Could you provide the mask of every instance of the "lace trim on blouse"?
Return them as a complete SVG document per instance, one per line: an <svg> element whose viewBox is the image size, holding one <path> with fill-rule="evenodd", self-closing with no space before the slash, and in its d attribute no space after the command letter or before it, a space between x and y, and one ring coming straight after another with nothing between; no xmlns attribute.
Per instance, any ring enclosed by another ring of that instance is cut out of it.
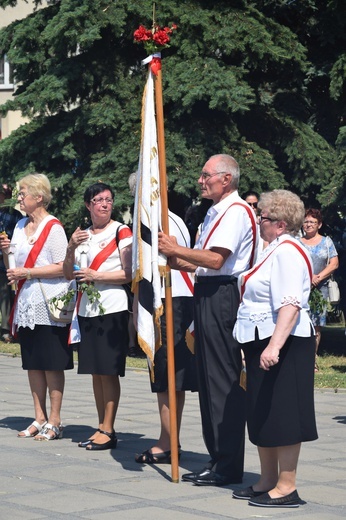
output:
<svg viewBox="0 0 346 520"><path fill-rule="evenodd" d="M301 303L299 299L295 296L285 296L281 301L282 305L289 305L300 306Z"/></svg>
<svg viewBox="0 0 346 520"><path fill-rule="evenodd" d="M258 322L266 320L269 317L271 317L271 313L267 312L263 312L261 313L251 313L249 317L250 321L253 322Z"/></svg>

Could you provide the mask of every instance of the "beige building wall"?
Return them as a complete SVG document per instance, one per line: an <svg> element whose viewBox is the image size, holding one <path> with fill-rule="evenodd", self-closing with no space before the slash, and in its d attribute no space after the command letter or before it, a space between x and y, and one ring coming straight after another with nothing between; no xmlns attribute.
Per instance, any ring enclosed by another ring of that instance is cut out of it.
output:
<svg viewBox="0 0 346 520"><path fill-rule="evenodd" d="M34 2L30 0L26 2L23 0L19 0L15 7L7 7L4 9L0 8L0 28L4 27L16 20L19 20L24 18L34 11ZM0 118L0 134L1 138L7 137L10 133L21 125L27 121L22 117L20 112L12 112L14 111L8 113L5 118ZM9 99L11 99L15 90L15 85L8 83L3 84L3 80L0 84L0 104L4 104Z"/></svg>

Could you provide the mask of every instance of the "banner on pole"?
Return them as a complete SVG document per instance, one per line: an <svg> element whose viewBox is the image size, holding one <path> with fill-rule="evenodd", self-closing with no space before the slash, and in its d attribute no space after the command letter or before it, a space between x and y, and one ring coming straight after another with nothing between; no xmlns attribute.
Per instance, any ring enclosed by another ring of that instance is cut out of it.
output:
<svg viewBox="0 0 346 520"><path fill-rule="evenodd" d="M147 82L144 91L142 103L142 128L141 145L138 169L133 220L133 232L132 289L138 300L137 323L138 343L147 356L150 368L153 369L154 355L161 344L160 317L164 311L161 298L161 274L165 272L164 262L158 251L158 232L161 228L160 180L159 175L159 164L155 112L153 72L149 69Z"/></svg>

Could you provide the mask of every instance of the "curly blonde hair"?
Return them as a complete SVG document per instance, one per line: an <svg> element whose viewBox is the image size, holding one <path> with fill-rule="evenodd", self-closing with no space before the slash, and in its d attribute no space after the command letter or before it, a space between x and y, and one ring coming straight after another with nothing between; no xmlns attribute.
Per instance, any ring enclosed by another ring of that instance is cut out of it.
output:
<svg viewBox="0 0 346 520"><path fill-rule="evenodd" d="M301 230L305 216L305 210L303 202L297 195L290 191L281 189L276 189L270 192L262 193L257 206L260 211L264 211L268 214L267 216L274 220L283 221L286 223L286 229L288 234L295 235Z"/></svg>

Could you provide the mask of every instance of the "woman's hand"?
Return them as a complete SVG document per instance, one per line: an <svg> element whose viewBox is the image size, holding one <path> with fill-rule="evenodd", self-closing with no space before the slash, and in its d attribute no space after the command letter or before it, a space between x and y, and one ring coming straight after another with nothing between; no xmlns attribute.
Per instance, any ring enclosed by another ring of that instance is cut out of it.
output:
<svg viewBox="0 0 346 520"><path fill-rule="evenodd" d="M88 282L92 282L96 281L97 277L97 271L89 268L90 267L85 267L87 268L82 268L73 271L73 274L77 282L82 282L80 283Z"/></svg>
<svg viewBox="0 0 346 520"><path fill-rule="evenodd" d="M276 347L271 347L268 345L264 350L261 355L260 358L260 368L261 368L268 371L272 366L276 365L279 361L279 355L280 349Z"/></svg>
<svg viewBox="0 0 346 520"><path fill-rule="evenodd" d="M312 285L313 287L317 287L321 281L321 277L318 273L317 275L313 275L312 280Z"/></svg>
<svg viewBox="0 0 346 520"><path fill-rule="evenodd" d="M284 345L292 330L298 318L300 308L292 303L279 308L275 329L267 346L263 351L260 357L260 368L267 371L279 362L279 354L280 350Z"/></svg>
<svg viewBox="0 0 346 520"><path fill-rule="evenodd" d="M9 285L14 283L17 282L22 279L27 278L28 270L27 268L21 267L17 267L15 268L7 269L6 274L7 274L7 278L9 281Z"/></svg>
<svg viewBox="0 0 346 520"><path fill-rule="evenodd" d="M74 232L71 237L69 243L69 247L71 247L75 249L89 238L89 234L87 230L82 230L79 226Z"/></svg>
<svg viewBox="0 0 346 520"><path fill-rule="evenodd" d="M0 233L0 249L5 253L7 253L7 250L10 245L11 241L5 232L1 232L3 233Z"/></svg>

